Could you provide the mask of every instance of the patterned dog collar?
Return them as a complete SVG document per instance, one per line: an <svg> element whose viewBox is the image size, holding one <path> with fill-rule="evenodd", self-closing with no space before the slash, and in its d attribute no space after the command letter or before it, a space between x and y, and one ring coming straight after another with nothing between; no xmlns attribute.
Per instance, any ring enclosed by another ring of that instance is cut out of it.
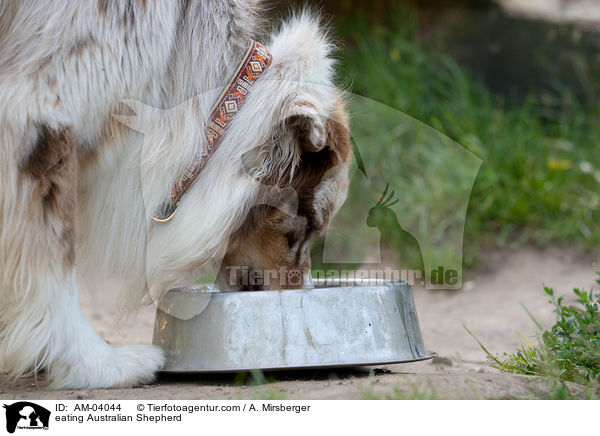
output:
<svg viewBox="0 0 600 436"><path fill-rule="evenodd" d="M177 210L182 196L191 188L210 157L220 144L228 127L235 115L243 105L250 89L271 63L273 57L261 44L255 41L251 41L250 47L227 85L211 110L211 115L205 136L202 153L197 155L175 182L169 199L161 204L152 217L153 221L162 223L170 221Z"/></svg>

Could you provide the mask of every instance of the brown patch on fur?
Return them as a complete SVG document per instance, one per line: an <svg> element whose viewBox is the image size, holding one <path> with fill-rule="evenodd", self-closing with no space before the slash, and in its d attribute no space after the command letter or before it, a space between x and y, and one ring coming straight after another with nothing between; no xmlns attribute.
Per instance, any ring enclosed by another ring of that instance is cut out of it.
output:
<svg viewBox="0 0 600 436"><path fill-rule="evenodd" d="M57 86L57 81L56 77L49 77L48 80L48 85L51 90L55 90Z"/></svg>
<svg viewBox="0 0 600 436"><path fill-rule="evenodd" d="M289 129L293 130L299 146L302 151L319 151L321 147L314 144L309 140L309 136L313 121L311 117L304 115L293 115L286 120L286 124Z"/></svg>
<svg viewBox="0 0 600 436"><path fill-rule="evenodd" d="M106 17L108 9L108 4L109 0L98 0L98 12L100 16Z"/></svg>
<svg viewBox="0 0 600 436"><path fill-rule="evenodd" d="M105 119L101 129L99 144L114 144L122 140L123 137L132 133L131 129L113 117L112 114L118 114L128 116L135 116L136 114L130 107L120 102L117 102L115 109L111 110Z"/></svg>
<svg viewBox="0 0 600 436"><path fill-rule="evenodd" d="M313 118L314 117L300 114L297 114L290 116L284 121L287 128L293 131L299 147L303 151L319 151L324 146L321 144L314 144L308 139L313 126ZM300 106L311 108L316 112L316 107L310 102L301 101L296 104Z"/></svg>
<svg viewBox="0 0 600 436"><path fill-rule="evenodd" d="M123 24L124 28L132 27L134 25L136 18L136 8L140 9L145 7L145 1L141 0L127 0L125 4L125 10L123 18Z"/></svg>
<svg viewBox="0 0 600 436"><path fill-rule="evenodd" d="M79 172L83 172L91 165L96 165L98 157L98 153L97 149L88 143L80 143L77 149L77 156L78 168Z"/></svg>
<svg viewBox="0 0 600 436"><path fill-rule="evenodd" d="M338 155L338 163L345 162L352 150L350 136L348 115L342 101L338 100L335 105L331 118L326 121L326 129L328 137L327 142L328 146Z"/></svg>
<svg viewBox="0 0 600 436"><path fill-rule="evenodd" d="M67 55L67 59L72 57L81 55L84 51L89 49L98 45L98 41L92 36L77 41L73 47L68 51Z"/></svg>
<svg viewBox="0 0 600 436"><path fill-rule="evenodd" d="M297 140L300 153L300 163L295 170L290 185L298 194L299 200L299 207L298 214L310 218L312 214L312 208L314 200L314 189L322 181L324 174L332 168L345 162L351 151L350 137L348 127L348 119L342 102L338 102L330 119L326 120L327 139L326 146L318 151L306 151L305 144L307 134L309 127L306 123L311 120L301 115L302 121L296 119L292 122L299 128ZM277 184L281 187L285 187L287 178L276 179L272 178L263 180L263 184L270 185Z"/></svg>
<svg viewBox="0 0 600 436"><path fill-rule="evenodd" d="M260 181L268 185L290 185L298 194L298 209L296 217L291 217L274 207L265 205L258 199L258 206L251 209L239 230L232 236L227 254L223 262L224 266L246 266L265 269L278 269L283 266L298 270L310 267L309 249L311 237L321 234L326 230L329 220L328 211L324 211L324 218L321 223L315 218L315 188L322 182L326 172L339 165L341 171L348 171L343 165L347 160L351 152L350 136L348 129L348 119L341 100L336 106L331 118L326 121L327 139L326 146L318 151L306 151L312 147L305 147L310 126L305 124L311 120L301 115L288 122L287 127L295 129L298 151L300 155L299 164L294 170L292 179L269 177ZM248 252L259 253L260 265L252 264L258 260L249 258ZM274 199L270 198L268 204L273 204Z"/></svg>
<svg viewBox="0 0 600 436"><path fill-rule="evenodd" d="M31 206L34 213L41 213L45 224L52 217L58 219L62 224L62 233L58 236L59 242L63 249L65 267L71 267L75 262L74 241L74 220L76 193L76 178L77 166L75 146L71 129L66 127L55 131L46 125L42 125L39 129L38 139L30 155L20 169L21 175L33 181L35 186L31 200Z"/></svg>

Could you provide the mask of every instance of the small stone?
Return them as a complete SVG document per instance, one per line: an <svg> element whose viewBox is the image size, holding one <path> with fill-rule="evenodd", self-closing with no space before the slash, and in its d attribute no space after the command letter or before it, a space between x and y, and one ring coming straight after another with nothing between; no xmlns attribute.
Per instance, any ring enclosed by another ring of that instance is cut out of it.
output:
<svg viewBox="0 0 600 436"><path fill-rule="evenodd" d="M390 374L392 373L392 371L386 368L375 368L371 370L372 375L377 376L377 375Z"/></svg>

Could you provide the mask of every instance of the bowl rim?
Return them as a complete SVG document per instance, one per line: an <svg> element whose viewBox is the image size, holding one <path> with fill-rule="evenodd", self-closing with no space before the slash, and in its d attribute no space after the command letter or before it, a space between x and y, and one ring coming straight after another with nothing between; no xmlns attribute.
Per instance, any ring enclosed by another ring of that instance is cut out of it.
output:
<svg viewBox="0 0 600 436"><path fill-rule="evenodd" d="M330 289L357 288L355 289L372 288L406 287L413 290L408 282L400 280L372 279L360 279L344 280L337 278L335 279L313 279L311 287L260 290L245 290L241 291L233 290L222 290L217 288L216 284L197 284L185 287L174 288L167 290L165 294L213 294L250 295L278 293L309 292Z"/></svg>

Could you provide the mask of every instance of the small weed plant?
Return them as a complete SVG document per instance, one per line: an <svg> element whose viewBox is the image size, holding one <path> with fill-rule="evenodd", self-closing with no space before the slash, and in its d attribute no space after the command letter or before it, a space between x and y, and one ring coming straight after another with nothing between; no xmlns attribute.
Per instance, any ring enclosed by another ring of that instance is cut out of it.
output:
<svg viewBox="0 0 600 436"><path fill-rule="evenodd" d="M594 293L594 290L585 291L578 289L574 289L575 300L573 304L566 304L563 296L556 297L553 289L546 287L544 289L557 316L555 324L549 329L543 329L539 322L525 309L539 330L535 343L525 338L526 344L513 353L500 357L489 352L483 344L467 329L483 349L491 363L491 366L506 372L550 377L556 380L573 382L588 386L596 392L600 391L600 294ZM600 272L598 281L600 285Z"/></svg>

